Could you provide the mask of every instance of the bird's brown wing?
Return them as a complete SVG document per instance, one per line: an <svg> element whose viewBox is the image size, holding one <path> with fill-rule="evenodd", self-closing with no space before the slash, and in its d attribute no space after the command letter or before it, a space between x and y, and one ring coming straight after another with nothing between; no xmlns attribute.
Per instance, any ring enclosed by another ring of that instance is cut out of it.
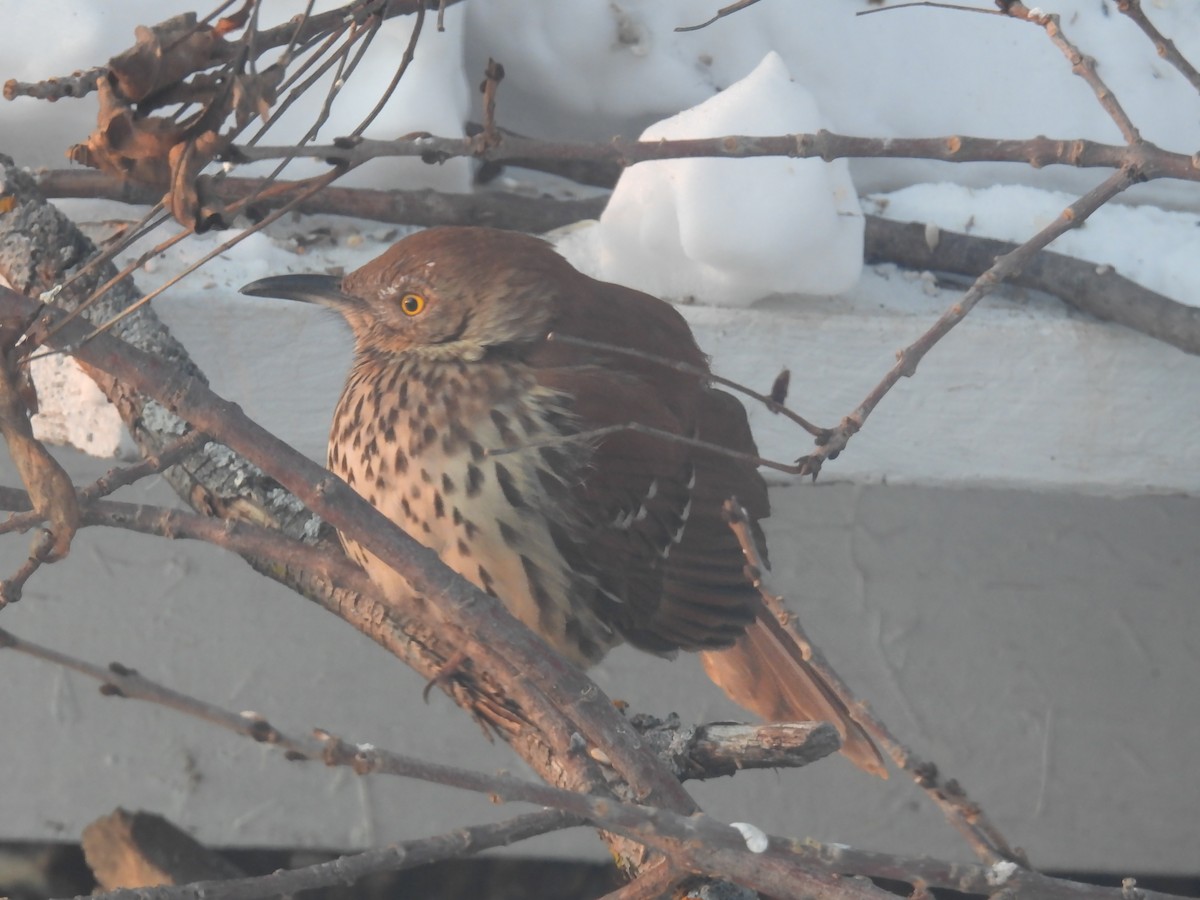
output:
<svg viewBox="0 0 1200 900"><path fill-rule="evenodd" d="M723 516L724 501L735 496L749 514L752 529L765 556L766 548L757 521L770 515L767 487L754 462L656 436L624 431L601 438L575 491L579 507L593 511L588 543L600 577L622 597L606 610L606 617L630 643L651 651L700 650L707 673L735 702L771 721L830 721L842 733L844 753L862 769L886 778L881 756L851 712L807 662L799 645L766 609L746 574L743 551ZM576 413L593 427L637 423L753 456L758 455L743 406L737 399L696 377L653 362L550 340L529 354L540 382L575 397ZM708 371L706 361L680 314L667 303L639 292L593 282L561 299L555 331L662 356Z"/></svg>
<svg viewBox="0 0 1200 900"><path fill-rule="evenodd" d="M605 617L634 645L658 653L730 646L754 618L751 602L756 596L744 576L740 548L721 516L721 503L731 494L750 493L758 515L765 514L765 488L752 465L726 465L728 460L702 452L674 437L723 440L725 434L710 424L730 412L744 442L750 441L744 410L734 398L708 388L702 377L629 355L552 340L533 348L527 358L541 384L573 398L574 413L592 429L638 423L658 433L624 430L599 437L575 490L575 499L590 521L586 542L603 583L618 600L604 610ZM648 353L707 371L707 363L684 320L671 305L640 292L584 279L559 300L553 332ZM730 480L730 476L748 477L749 488Z"/></svg>

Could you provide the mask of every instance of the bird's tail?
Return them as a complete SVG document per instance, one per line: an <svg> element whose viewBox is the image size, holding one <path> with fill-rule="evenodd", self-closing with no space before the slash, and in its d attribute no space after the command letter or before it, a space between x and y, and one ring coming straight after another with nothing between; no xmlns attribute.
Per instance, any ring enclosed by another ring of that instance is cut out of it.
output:
<svg viewBox="0 0 1200 900"><path fill-rule="evenodd" d="M842 753L861 769L886 779L888 775L880 752L846 705L812 666L796 640L765 609L732 648L716 651L704 651L700 655L707 674L734 702L771 722L828 721L837 728L843 740Z"/></svg>

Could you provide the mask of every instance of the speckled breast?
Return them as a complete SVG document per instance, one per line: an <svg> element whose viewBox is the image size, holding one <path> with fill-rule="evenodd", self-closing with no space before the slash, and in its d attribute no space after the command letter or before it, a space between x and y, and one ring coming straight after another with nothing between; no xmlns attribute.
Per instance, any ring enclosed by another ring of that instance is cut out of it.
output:
<svg viewBox="0 0 1200 900"><path fill-rule="evenodd" d="M595 613L596 581L569 551L576 565L569 565L563 550L576 543L573 534L587 514L575 506L570 486L585 468L589 448L579 441L557 442L553 439L574 430L567 397L539 386L519 362L365 358L357 360L336 410L329 443L328 467L375 507L476 586L504 602L508 610L576 664L591 665L621 639ZM400 576L358 545L343 539L347 551L388 595L409 590Z"/></svg>

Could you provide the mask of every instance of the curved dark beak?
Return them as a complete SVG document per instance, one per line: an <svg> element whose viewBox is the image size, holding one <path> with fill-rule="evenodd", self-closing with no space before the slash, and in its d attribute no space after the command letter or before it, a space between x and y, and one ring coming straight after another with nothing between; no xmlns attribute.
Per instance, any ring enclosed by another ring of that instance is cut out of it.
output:
<svg viewBox="0 0 1200 900"><path fill-rule="evenodd" d="M243 286L239 291L245 295L286 299L314 303L337 309L344 308L347 304L356 303L356 299L341 292L342 277L317 274L290 274L264 278Z"/></svg>

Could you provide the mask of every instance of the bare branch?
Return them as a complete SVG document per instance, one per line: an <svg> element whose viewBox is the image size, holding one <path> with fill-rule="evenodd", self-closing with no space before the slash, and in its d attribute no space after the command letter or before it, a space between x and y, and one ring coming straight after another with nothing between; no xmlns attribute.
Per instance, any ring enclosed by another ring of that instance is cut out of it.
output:
<svg viewBox="0 0 1200 900"><path fill-rule="evenodd" d="M700 30L712 24L722 18L729 16L758 2L758 0L736 0L738 1L718 10L714 15L707 20L696 25L684 26L678 26L673 30L676 32L688 32Z"/></svg>
<svg viewBox="0 0 1200 900"><path fill-rule="evenodd" d="M1200 72L1183 56L1174 43L1163 35L1149 20L1142 8L1141 0L1118 0L1117 9L1132 20L1153 43L1156 52L1179 71L1199 93L1200 91Z"/></svg>
<svg viewBox="0 0 1200 900"><path fill-rule="evenodd" d="M585 219L598 218L608 198L557 200L499 191L482 191L468 194L442 193L430 190L378 190L330 186L294 205L296 211L309 214L323 213L364 218L384 222L422 226L473 224L537 233L547 231ZM162 192L95 171L54 169L35 173L38 185L48 198L71 197L95 197L133 204L155 203ZM253 216L261 218L261 211L278 207L297 189L297 182L276 180L272 186L264 179L230 177L211 181L207 190L227 206L236 204Z"/></svg>
<svg viewBox="0 0 1200 900"><path fill-rule="evenodd" d="M1059 16L1028 8L1019 0L998 0L998 5L1009 16L1038 25L1044 29L1051 40L1072 64L1072 72L1082 78L1092 89L1099 103L1112 119L1130 146L1144 143L1140 133L1109 88L1100 76L1094 59L1082 53L1063 33Z"/></svg>
<svg viewBox="0 0 1200 900"><path fill-rule="evenodd" d="M1119 274L1111 267L1044 250L1031 257L1022 269L1008 278L1011 284L1047 292L1073 308L1164 342L1190 354L1200 354L1200 308L1183 304L1146 288ZM891 262L907 268L945 272L978 277L1000 257L1015 251L1019 244L937 229L931 241L928 226L920 223L903 223L869 215L866 219L866 263L873 264Z"/></svg>
<svg viewBox="0 0 1200 900"><path fill-rule="evenodd" d="M506 846L543 834L582 824L578 817L555 810L542 810L521 815L494 824L467 826L436 836L403 842L291 870L282 870L261 876L197 882L175 886L143 887L135 890L121 889L79 897L74 900L258 900L262 898L290 896L301 891L352 884L372 874L405 870L444 860L463 858L492 848Z"/></svg>
<svg viewBox="0 0 1200 900"><path fill-rule="evenodd" d="M834 458L844 449L851 437L859 431L869 415L888 392L903 377L912 377L920 361L939 340L964 318L981 299L1026 265L1033 256L1060 235L1082 224L1094 211L1133 183L1138 177L1132 169L1122 168L1112 174L1102 183L1065 209L1056 220L1013 251L1001 257L981 275L957 303L947 309L926 333L898 353L896 363L853 412L846 416L832 432L830 438L801 460L804 473L816 476L825 460Z"/></svg>
<svg viewBox="0 0 1200 900"><path fill-rule="evenodd" d="M507 802L524 802L548 806L657 849L698 874L735 881L782 898L806 898L816 894L838 900L887 900L891 895L868 884L808 869L782 853L767 862L761 852L749 849L739 831L699 812L688 815L568 791L502 774L486 774L414 758L366 745L351 744L323 730L306 737L287 734L256 713L236 713L165 687L116 662L105 669L20 638L0 628L0 648L16 651L71 669L101 682L105 695L153 702L285 751L290 760L319 760L331 765L350 767L357 775L382 774L420 780L480 793Z"/></svg>
<svg viewBox="0 0 1200 900"><path fill-rule="evenodd" d="M315 158L334 163L359 163L382 157L419 157L432 164L464 155L502 164L515 159L602 162L627 167L641 162L688 158L754 158L765 157L818 158L828 161L840 158L912 158L959 162L1015 162L1038 168L1055 165L1117 169L1131 161L1132 148L1078 139L1035 138L1024 140L1005 140L956 135L926 138L865 138L824 131L771 136L730 135L722 137L641 142L618 138L602 143L543 141L499 131L496 145L481 149L473 139L426 136L405 137L390 141L340 139L329 145L312 145L299 150L292 146L229 147L228 156L232 162L249 162L295 156ZM1168 177L1200 182L1200 156L1173 153L1146 142L1137 147L1135 157L1142 177L1148 179Z"/></svg>
<svg viewBox="0 0 1200 900"><path fill-rule="evenodd" d="M768 582L769 570L750 528L745 510L732 499L723 506L727 518L742 547L753 579L767 608L805 649L808 662L818 672L846 707L854 711L854 718L888 753L896 764L910 775L927 792L953 825L962 833L977 855L990 865L1008 862L1028 868L1028 862L1022 852L1012 846L993 825L977 804L971 801L955 780L943 781L936 766L918 759L911 750L902 744L839 677L784 604L782 595L774 590Z"/></svg>

